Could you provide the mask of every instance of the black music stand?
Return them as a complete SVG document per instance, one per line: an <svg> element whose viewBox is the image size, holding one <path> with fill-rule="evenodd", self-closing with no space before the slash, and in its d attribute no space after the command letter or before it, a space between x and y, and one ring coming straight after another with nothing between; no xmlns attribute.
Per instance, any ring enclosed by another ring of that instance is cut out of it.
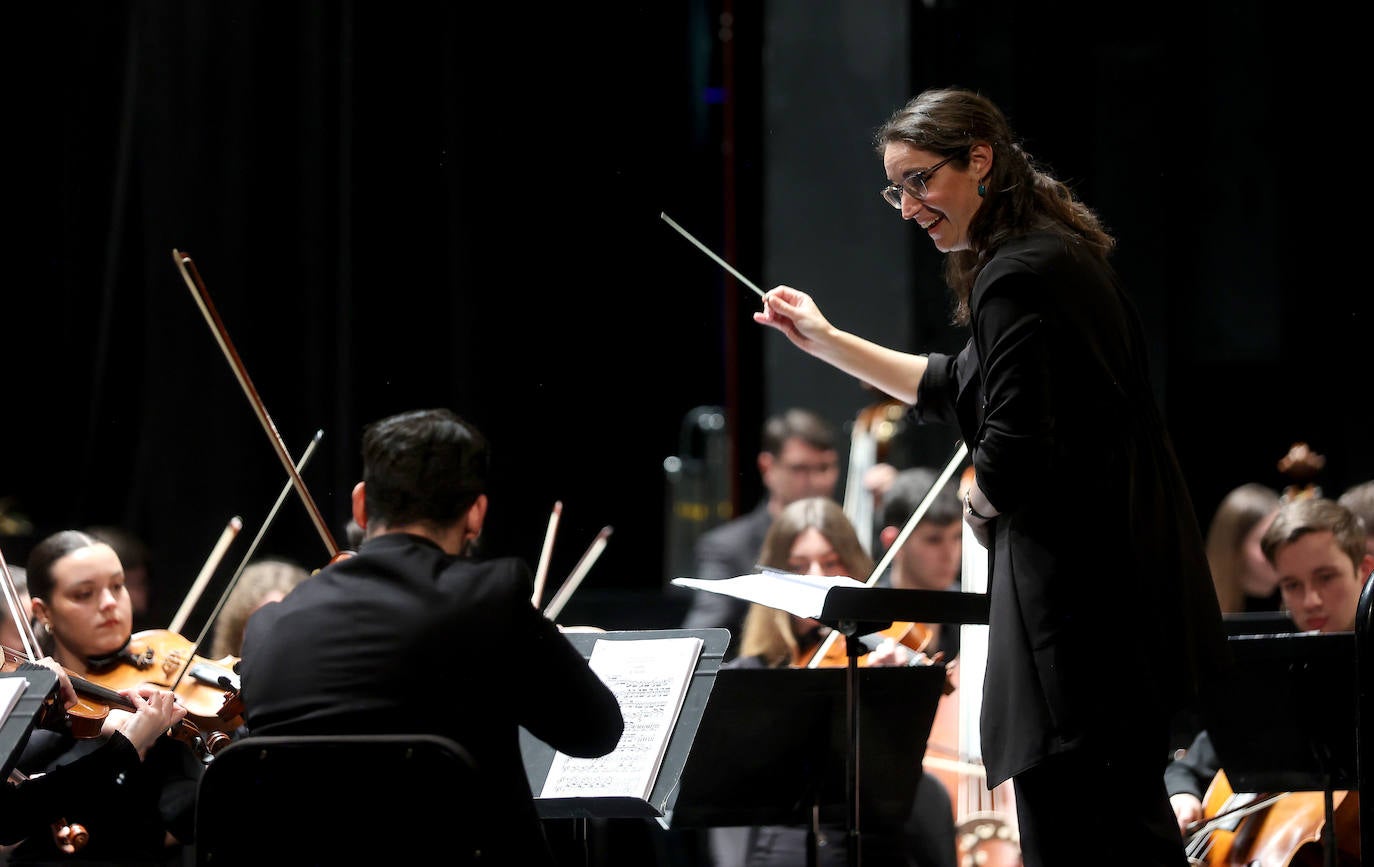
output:
<svg viewBox="0 0 1374 867"><path fill-rule="evenodd" d="M862 834L860 824L861 785L860 734L860 680L857 676L857 657L865 651L858 637L889 627L893 621L906 621L948 624L987 623L989 618L989 597L985 593L866 587L862 588L836 587L827 591L818 620L845 635L847 659L846 675L849 744L847 780L850 788L847 834L848 864L852 867L862 864Z"/></svg>
<svg viewBox="0 0 1374 867"><path fill-rule="evenodd" d="M56 673L40 665L15 671L0 672L0 678L21 678L28 681L28 685L0 726L0 784L9 777L42 713L49 698L54 696L58 687L58 678Z"/></svg>
<svg viewBox="0 0 1374 867"><path fill-rule="evenodd" d="M1234 636L1228 639L1234 663L1225 685L1209 696L1203 709L1204 721L1233 792L1315 791L1325 793L1326 820L1322 835L1325 864L1335 865L1336 843L1332 815L1334 790L1358 790L1356 758L1356 702L1358 678L1355 637L1353 633Z"/></svg>
<svg viewBox="0 0 1374 867"><path fill-rule="evenodd" d="M858 770L867 782L860 797L854 786L850 674L835 668L815 669L726 668L718 673L669 814L660 823L671 828L777 825L808 827L808 864L815 864L815 823L840 824L857 836L851 820L858 812L881 828L900 829L912 809L922 759L944 684L944 666L862 668L856 674L863 687L858 703L859 740L864 746Z"/></svg>
<svg viewBox="0 0 1374 867"><path fill-rule="evenodd" d="M679 778L686 762L730 637L729 631L722 628L598 632L564 634L585 657L589 657L597 640L636 640L677 638L691 636L700 637L704 643L648 800L632 797L542 798L537 795L542 790L555 756L555 750L521 728L520 743L526 771L539 815L544 819L576 819L584 832L586 819L633 818L660 818L670 811L677 794Z"/></svg>
<svg viewBox="0 0 1374 867"><path fill-rule="evenodd" d="M1280 611L1266 611L1262 612L1223 612L1223 624L1228 636L1242 635L1279 634L1297 633L1296 625L1288 614Z"/></svg>

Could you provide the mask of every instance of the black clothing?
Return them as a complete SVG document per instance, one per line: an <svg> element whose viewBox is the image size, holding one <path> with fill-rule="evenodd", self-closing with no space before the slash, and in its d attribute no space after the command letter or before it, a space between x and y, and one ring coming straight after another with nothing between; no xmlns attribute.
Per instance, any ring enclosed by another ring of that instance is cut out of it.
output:
<svg viewBox="0 0 1374 867"><path fill-rule="evenodd" d="M1220 761L1207 731L1203 729L1197 733L1184 755L1170 762L1163 773L1168 796L1185 793L1194 795L1202 801L1208 788L1221 768Z"/></svg>
<svg viewBox="0 0 1374 867"><path fill-rule="evenodd" d="M989 590L991 607L980 738L990 788L1060 752L1087 747L1109 755L1119 742L1167 730L1172 713L1195 698L1226 656L1225 636L1195 513L1149 383L1145 340L1136 312L1105 261L1055 233L1043 232L1012 239L997 249L977 279L970 298L972 337L957 357L931 353L914 412L919 420L956 424L970 449L978 486L999 513L989 525ZM1160 665L1156 648L1169 648L1170 665Z"/></svg>
<svg viewBox="0 0 1374 867"><path fill-rule="evenodd" d="M706 580L717 580L755 573L765 537L773 519L766 500L747 513L710 529L699 537L694 550L696 573L689 577ZM731 640L724 657L727 661L738 656L740 638L750 602L721 594L697 590L681 626L686 629L725 628L731 631Z"/></svg>
<svg viewBox="0 0 1374 867"><path fill-rule="evenodd" d="M1172 720L1219 680L1228 658L1225 635L1195 512L1150 384L1146 342L1139 317L1108 262L1079 241L1046 231L1009 239L991 253L968 298L972 337L956 357L931 353L913 412L917 419L956 425L969 448L978 487L994 509L987 526L990 612L980 731L989 788L1014 777L1022 853L1027 867L1072 863L1086 851L1124 853L1133 865L1183 865L1186 858L1162 782ZM1122 830L1097 849L1082 846L1084 828L1094 833ZM1125 801L1091 797L1093 790L1131 793ZM1167 648L1168 664L1160 664L1159 648Z"/></svg>
<svg viewBox="0 0 1374 867"><path fill-rule="evenodd" d="M4 812L5 843L25 836L25 840L8 856L11 863L67 861L93 861L126 864L179 864L182 846L165 846L165 834L170 831L182 845L193 843L196 788L205 767L186 744L168 737L158 738L141 763L132 744L118 731L107 738L75 739L66 734L42 730L32 734L16 767L28 774L44 774L7 791ZM49 825L58 818L86 827L90 841L73 855L59 851ZM18 817L10 821L11 802Z"/></svg>
<svg viewBox="0 0 1374 867"><path fill-rule="evenodd" d="M1018 827L1024 867L1049 867L1085 863L1109 863L1117 867L1185 867L1188 863L1176 822L1164 790L1162 773L1166 757L1162 747L1138 750L1135 757L1103 760L1092 750L1076 750L1058 754L1013 778Z"/></svg>
<svg viewBox="0 0 1374 867"><path fill-rule="evenodd" d="M430 733L451 738L471 753L485 782L491 813L482 820L489 833L481 848L489 863L533 865L552 861L524 768L519 742L521 726L559 751L578 757L596 757L614 750L624 725L617 699L558 628L530 604L533 582L529 567L514 558L479 561L451 556L423 537L394 532L365 541L355 556L331 564L297 586L284 600L262 607L248 619L239 671L247 726L252 735ZM487 657L460 658L461 652L486 649Z"/></svg>

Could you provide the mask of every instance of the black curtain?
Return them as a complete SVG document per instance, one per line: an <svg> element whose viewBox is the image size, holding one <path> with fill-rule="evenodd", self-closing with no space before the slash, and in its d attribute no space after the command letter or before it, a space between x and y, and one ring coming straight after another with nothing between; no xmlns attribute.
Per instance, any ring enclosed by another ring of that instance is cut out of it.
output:
<svg viewBox="0 0 1374 867"><path fill-rule="evenodd" d="M720 44L711 9L688 3L521 9L502 4L64 2L23 10L11 34L10 77L23 97L12 176L24 184L6 302L11 422L1 491L9 515L33 525L8 537L6 557L21 564L28 545L55 529L101 523L128 527L151 546L155 602L168 621L228 520L238 514L246 524L191 623L200 624L286 482L286 472L174 265L173 249L190 254L279 436L296 457L320 430L324 437L303 476L333 538L342 542L363 424L396 411L444 404L475 422L493 439L495 483L486 550L537 561L553 502L564 504L549 574L549 596L605 525L615 530L586 587L658 588L663 584L664 458L676 451L680 421L691 407L724 402L727 354L720 340L723 284L718 270L658 218L665 211L720 250L722 223ZM329 558L324 542L293 493L266 531L256 555L288 556L313 569Z"/></svg>

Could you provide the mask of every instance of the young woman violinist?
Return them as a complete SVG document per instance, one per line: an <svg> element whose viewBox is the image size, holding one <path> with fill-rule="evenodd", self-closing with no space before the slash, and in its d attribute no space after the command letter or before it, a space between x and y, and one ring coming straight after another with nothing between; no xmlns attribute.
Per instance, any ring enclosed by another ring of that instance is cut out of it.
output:
<svg viewBox="0 0 1374 867"><path fill-rule="evenodd" d="M110 546L78 531L61 531L42 540L28 556L27 575L34 614L44 628L41 648L69 673L84 677L102 660L122 651L131 634L132 611L120 561ZM88 859L122 862L181 863L182 847L193 840L195 793L204 764L185 742L160 735L141 747L143 761L125 769L118 779L119 795L67 810L64 817L87 828L90 836L88 845L61 860ZM66 732L35 731L15 767L29 777L53 772L101 750L115 736L132 740L127 724L142 732L141 723L131 723L129 713L112 708L99 737L76 739ZM181 722L186 710L175 711L175 696L160 690L140 688L133 703L139 717L145 704L154 708L156 719L169 715L168 725ZM32 834L10 854L10 862L51 861L61 857L51 835Z"/></svg>

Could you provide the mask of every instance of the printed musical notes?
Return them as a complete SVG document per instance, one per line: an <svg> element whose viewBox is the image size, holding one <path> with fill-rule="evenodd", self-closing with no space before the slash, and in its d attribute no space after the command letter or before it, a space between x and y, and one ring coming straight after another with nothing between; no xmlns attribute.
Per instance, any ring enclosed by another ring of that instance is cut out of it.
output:
<svg viewBox="0 0 1374 867"><path fill-rule="evenodd" d="M587 663L617 696L625 722L625 731L613 752L598 758L575 758L556 752L540 798L625 796L649 800L674 726L678 718L703 644L701 638L691 637L633 640L597 640Z"/></svg>

